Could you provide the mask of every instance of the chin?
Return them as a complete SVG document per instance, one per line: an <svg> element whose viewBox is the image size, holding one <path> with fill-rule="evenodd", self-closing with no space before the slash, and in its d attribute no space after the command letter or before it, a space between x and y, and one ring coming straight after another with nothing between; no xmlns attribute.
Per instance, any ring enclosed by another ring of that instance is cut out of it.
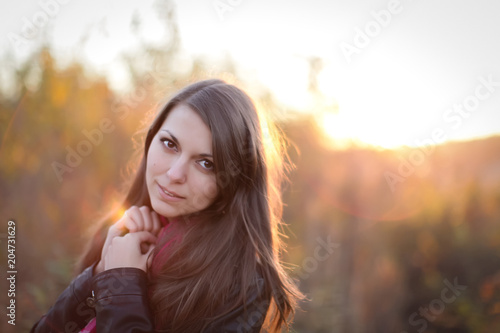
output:
<svg viewBox="0 0 500 333"><path fill-rule="evenodd" d="M176 208L175 210L173 207L169 207L168 204L156 199L152 199L151 201L151 205L154 211L158 214L163 216L167 218L171 218L176 216L179 215Z"/></svg>

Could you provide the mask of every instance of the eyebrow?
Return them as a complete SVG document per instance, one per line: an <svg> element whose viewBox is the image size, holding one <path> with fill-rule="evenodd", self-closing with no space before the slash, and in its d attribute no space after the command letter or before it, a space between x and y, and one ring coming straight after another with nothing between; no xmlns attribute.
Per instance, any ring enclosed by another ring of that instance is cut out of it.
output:
<svg viewBox="0 0 500 333"><path fill-rule="evenodd" d="M166 129L162 129L161 131L167 132L172 138L175 143L179 145L180 145L179 140L177 139L175 135L173 135L170 131ZM197 155L201 157L206 157L213 158L212 154L202 153Z"/></svg>

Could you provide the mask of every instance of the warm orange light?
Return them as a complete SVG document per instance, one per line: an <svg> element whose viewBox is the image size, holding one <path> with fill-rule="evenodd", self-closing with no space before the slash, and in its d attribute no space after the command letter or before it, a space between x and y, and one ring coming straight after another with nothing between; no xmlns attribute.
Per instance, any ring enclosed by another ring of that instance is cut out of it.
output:
<svg viewBox="0 0 500 333"><path fill-rule="evenodd" d="M354 135L355 132L350 120L344 115L331 110L325 109L317 117L319 128L322 130L326 140L328 140L327 145L331 146L337 149L346 149L351 147L354 145L359 146L363 144Z"/></svg>

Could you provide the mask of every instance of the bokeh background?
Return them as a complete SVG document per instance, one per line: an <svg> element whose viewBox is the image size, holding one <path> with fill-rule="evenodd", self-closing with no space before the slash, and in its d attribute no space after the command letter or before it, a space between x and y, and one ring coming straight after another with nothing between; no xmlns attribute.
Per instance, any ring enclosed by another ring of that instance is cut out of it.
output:
<svg viewBox="0 0 500 333"><path fill-rule="evenodd" d="M288 251L283 257L307 298L296 316L291 332L500 332L500 76L500 5L494 1L396 1L345 1L211 0L189 1L157 0L137 1L26 0L0 4L0 225L2 332L26 332L51 305L73 277L73 266L98 218L117 205L123 186L129 175L144 119L174 91L195 80L217 77L242 86L282 129L289 139L289 155L294 165L284 197ZM12 219L16 224L16 326L7 324L7 222Z"/></svg>

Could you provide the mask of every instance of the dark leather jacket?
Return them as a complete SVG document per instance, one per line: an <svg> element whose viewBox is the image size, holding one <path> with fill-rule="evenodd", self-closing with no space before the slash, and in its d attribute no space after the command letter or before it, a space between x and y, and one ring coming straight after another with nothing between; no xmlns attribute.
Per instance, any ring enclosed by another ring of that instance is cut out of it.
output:
<svg viewBox="0 0 500 333"><path fill-rule="evenodd" d="M59 297L54 305L33 327L30 332L38 333L47 332L79 333L92 318L96 317L96 333L107 332L155 332L153 316L148 304L147 293L147 274L139 268L115 268L93 275L94 264L86 269L72 281ZM245 312L243 305L239 308L213 323L202 333L231 332L237 333L244 332L259 333L270 302L262 297L263 282L261 278L258 286L248 299Z"/></svg>

